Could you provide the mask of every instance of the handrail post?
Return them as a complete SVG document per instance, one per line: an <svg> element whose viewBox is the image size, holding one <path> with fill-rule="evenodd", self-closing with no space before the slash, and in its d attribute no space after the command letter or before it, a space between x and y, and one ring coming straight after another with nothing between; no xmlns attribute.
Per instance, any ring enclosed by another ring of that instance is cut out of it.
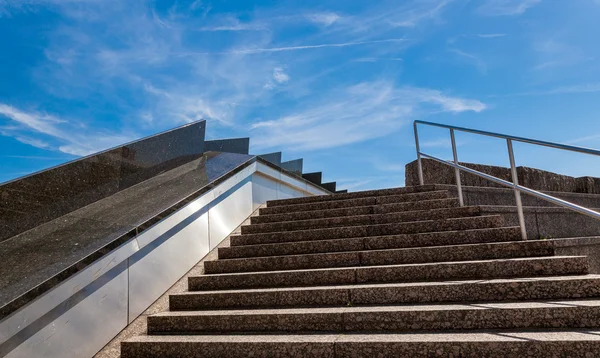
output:
<svg viewBox="0 0 600 358"><path fill-rule="evenodd" d="M415 121L413 124L416 148L418 165L418 173L419 181L420 185L424 185L423 169L419 142L418 132L417 128L417 124Z"/></svg>
<svg viewBox="0 0 600 358"><path fill-rule="evenodd" d="M462 187L461 181L460 170L458 167L455 167L455 174L457 186L459 201L461 207L463 207L464 203ZM456 144L455 137L454 129L450 128L450 132L452 147L453 156L455 165L459 164L458 160Z"/></svg>
<svg viewBox="0 0 600 358"><path fill-rule="evenodd" d="M527 233L526 229L522 203L521 196L518 179L516 166L515 164L514 153L512 144L512 140L507 138L507 144L511 168L511 172L513 181L517 210L520 228L521 234L523 240L527 240Z"/></svg>

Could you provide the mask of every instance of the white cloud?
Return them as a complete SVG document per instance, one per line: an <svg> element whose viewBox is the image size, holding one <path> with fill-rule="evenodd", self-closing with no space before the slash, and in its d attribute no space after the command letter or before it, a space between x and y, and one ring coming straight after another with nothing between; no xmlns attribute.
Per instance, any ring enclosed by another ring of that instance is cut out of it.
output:
<svg viewBox="0 0 600 358"><path fill-rule="evenodd" d="M487 65L482 59L475 55L458 49L456 48L450 48L449 51L454 53L466 59L470 62L473 63L478 70L480 72L483 74L487 74Z"/></svg>
<svg viewBox="0 0 600 358"><path fill-rule="evenodd" d="M290 78L288 74L286 74L283 68L279 67L277 67L276 69L275 67L273 74L273 78L277 83L282 84L283 84L289 81Z"/></svg>
<svg viewBox="0 0 600 358"><path fill-rule="evenodd" d="M493 34L478 34L475 36L482 38L497 38L506 36L506 34L500 33L497 33Z"/></svg>
<svg viewBox="0 0 600 358"><path fill-rule="evenodd" d="M64 153L80 156L86 155L131 141L137 136L133 135L106 133L102 131L94 132L82 132L76 128L80 125L43 113L32 111L25 111L12 106L0 103L0 117L8 118L19 125L2 127L0 133L5 136L10 136L23 143L43 149L58 150Z"/></svg>
<svg viewBox="0 0 600 358"><path fill-rule="evenodd" d="M483 5L482 5L477 8L477 12L482 15L487 16L511 16L520 15L526 12L528 9L533 7L541 2L541 0L486 0Z"/></svg>
<svg viewBox="0 0 600 358"><path fill-rule="evenodd" d="M549 95L570 94L593 93L600 92L600 83L591 83L587 84L582 84L569 86L565 86L544 90L531 91L527 92L522 92L511 94L509 96L536 96Z"/></svg>
<svg viewBox="0 0 600 358"><path fill-rule="evenodd" d="M290 46L284 47L262 48L252 48L238 49L222 52L204 52L196 53L192 52L184 53L177 53L177 55L199 55L222 54L238 54L242 55L253 54L271 53L292 51L328 48L339 48L364 45L400 42L406 42L407 40L403 38L394 38L390 39L366 41L324 44L312 45Z"/></svg>
<svg viewBox="0 0 600 358"><path fill-rule="evenodd" d="M311 22L324 26L330 26L341 18L338 14L330 12L327 12L323 13L318 13L310 14L306 16Z"/></svg>
<svg viewBox="0 0 600 358"><path fill-rule="evenodd" d="M202 27L198 29L199 31L220 32L250 31L263 31L268 29L265 23L258 22L254 22L244 23L233 17L226 17L226 18L218 20L217 24Z"/></svg>
<svg viewBox="0 0 600 358"><path fill-rule="evenodd" d="M480 112L487 107L480 101L448 96L435 90L407 87L397 88L391 83L379 81L361 83L357 85L335 89L320 99L309 103L303 103L303 108L273 120L263 120L252 125L254 142L258 148L270 148L274 147L298 150L311 150L341 146L385 136L398 130L415 116L437 111L457 113L467 111Z"/></svg>

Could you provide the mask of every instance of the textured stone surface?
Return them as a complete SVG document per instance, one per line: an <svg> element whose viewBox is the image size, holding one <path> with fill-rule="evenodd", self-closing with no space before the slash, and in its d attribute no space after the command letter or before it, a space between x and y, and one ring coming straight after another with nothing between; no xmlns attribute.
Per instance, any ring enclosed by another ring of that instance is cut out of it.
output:
<svg viewBox="0 0 600 358"><path fill-rule="evenodd" d="M481 213L480 207L461 207L459 208L449 208L391 213L375 215L370 215L350 216L318 219L302 220L297 220L285 222L269 223L246 225L242 227L242 234L260 233L290 231L348 226L373 225L380 224L442 219L475 216Z"/></svg>
<svg viewBox="0 0 600 358"><path fill-rule="evenodd" d="M597 326L600 315L600 300L571 300L569 301L550 301L515 303L482 303L475 305L466 304L400 305L351 307L239 310L180 312L166 312L148 317L148 334L196 334L225 332L236 333L273 331L278 332L355 332L444 331L494 329L512 329L593 328Z"/></svg>
<svg viewBox="0 0 600 358"><path fill-rule="evenodd" d="M503 227L499 228L491 228L427 233L392 235L365 238L364 245L366 249L381 249L438 246L450 245L471 244L489 242L496 242L515 241L520 240L520 232L518 227Z"/></svg>
<svg viewBox="0 0 600 358"><path fill-rule="evenodd" d="M505 226L500 216L482 216L479 207L459 207L456 198L447 198L448 191L423 191L411 187L415 194L400 194L394 189L385 193L369 193L305 200L279 201L269 209L280 213L261 215L230 240L234 246L219 249L219 260L206 263L204 275L192 274L188 279L189 292L176 292L169 296L169 311L148 317L148 335L123 342L124 357L236 356L271 357L420 357L442 356L455 357L505 357L576 356L593 357L600 352L600 332L576 331L600 327L600 275L587 274L600 265L598 260L586 256L600 254L600 239L520 241L519 227ZM367 205L364 200L372 200L376 203ZM285 208L299 210L286 213Z"/></svg>
<svg viewBox="0 0 600 358"><path fill-rule="evenodd" d="M345 239L321 240L285 243L281 243L258 245L253 245L229 247L220 249L218 253L220 259L239 258L245 258L267 256L307 254L331 252L356 251L364 249L363 238L349 238Z"/></svg>
<svg viewBox="0 0 600 358"><path fill-rule="evenodd" d="M575 178L570 176L558 174L534 168L519 166L517 169L517 175L519 179L519 183L524 186L536 190L596 194L600 193L600 179L596 178L588 177ZM454 169L451 167L429 159L423 159L423 168L424 182L427 184L456 184ZM510 168L469 163L459 163L462 165L499 178L512 182L512 180ZM466 186L489 187L500 187L500 185L475 175L469 173L461 172L461 183ZM405 177L406 185L418 185L418 177L417 162L414 161L406 165Z"/></svg>
<svg viewBox="0 0 600 358"><path fill-rule="evenodd" d="M368 357L387 358L410 357L463 357L518 358L523 357L534 358L545 357L552 358L575 357L593 358L600 355L600 332L596 331L559 330L555 331L523 332L513 331L442 334L438 333L404 334L365 334L271 335L203 336L144 336L133 339L124 343L123 358L143 357L154 358L247 357L288 357L351 358Z"/></svg>
<svg viewBox="0 0 600 358"><path fill-rule="evenodd" d="M289 270L313 268L354 266L367 266L387 264L397 264L476 260L544 256L549 256L554 254L553 246L549 241L538 241L506 243L443 246L365 251L337 253L333 252L312 254L273 256L222 260L204 262L205 273L212 274L235 272L273 271L280 270Z"/></svg>
<svg viewBox="0 0 600 358"><path fill-rule="evenodd" d="M388 224L361 226L350 226L331 228L294 231L287 231L271 233L246 234L231 237L231 246L263 244L271 243L336 239L343 238L377 236L431 232L462 230L485 228L495 228L501 225L501 216L476 216L478 217L455 218Z"/></svg>
<svg viewBox="0 0 600 358"><path fill-rule="evenodd" d="M205 275L197 277L189 277L190 290L200 290L295 286L316 286L320 285L386 282L407 282L452 279L464 279L510 277L516 277L581 274L589 273L586 257L568 256L570 257L546 257L536 258L449 262L414 264L356 267L336 269L323 269L301 270L290 268L295 271L274 271L270 266L265 266L263 272L248 272L232 274ZM333 260L330 265L323 259L324 263L319 263L318 256L323 255L314 255L317 259L315 263L315 267L358 266L359 262L345 265Z"/></svg>
<svg viewBox="0 0 600 358"><path fill-rule="evenodd" d="M206 273L211 274L237 272L271 271L282 270L297 270L310 268L333 267L339 267L360 266L360 252L345 252L341 253L329 253L302 255L276 256L260 258L246 258L212 261L208 261L204 263Z"/></svg>
<svg viewBox="0 0 600 358"><path fill-rule="evenodd" d="M378 190L361 191L334 195L318 196L306 197L300 198L284 199L267 201L267 207L283 206L301 204L320 202L325 201L344 200L360 198L396 195L408 194L411 193L429 191L434 190L434 185L428 186L421 186L403 187Z"/></svg>
<svg viewBox="0 0 600 358"><path fill-rule="evenodd" d="M200 310L220 308L241 308L319 306L342 306L350 304L380 304L475 301L493 301L590 298L597 297L600 293L600 277L591 275L585 276L571 276L539 277L535 279L523 278L429 282L423 282L372 284L360 284L343 286L294 288L273 288L203 292L193 292L170 295L170 310Z"/></svg>
<svg viewBox="0 0 600 358"><path fill-rule="evenodd" d="M267 207L260 210L260 215L280 214L285 213L303 211L311 211L353 207L405 202L438 199L443 199L448 197L447 191L444 190L440 191L430 191L397 195L351 199L343 200L332 200L313 203L288 205L271 207Z"/></svg>
<svg viewBox="0 0 600 358"><path fill-rule="evenodd" d="M340 269L303 270L285 271L275 271L256 273L243 273L194 276L189 278L189 291L202 291L230 289L254 288L277 287L292 287L352 284L356 282L356 273L354 268L344 268Z"/></svg>
<svg viewBox="0 0 600 358"><path fill-rule="evenodd" d="M191 358L220 357L224 358L243 357L266 358L294 358L311 357L334 358L334 345L331 337L275 336L174 336L142 336L124 342L121 358L138 358L142 357L153 358Z"/></svg>

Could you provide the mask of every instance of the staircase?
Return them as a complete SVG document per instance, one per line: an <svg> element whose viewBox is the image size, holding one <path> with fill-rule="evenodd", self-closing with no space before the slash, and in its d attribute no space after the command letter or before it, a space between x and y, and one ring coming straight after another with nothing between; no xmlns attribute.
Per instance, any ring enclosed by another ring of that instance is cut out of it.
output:
<svg viewBox="0 0 600 358"><path fill-rule="evenodd" d="M121 357L438 357L600 357L600 276L588 274L587 256L555 256L551 241L520 241L519 227L504 227L499 216L482 216L478 207L459 207L458 200L429 185L403 188L271 201L242 230L241 235L231 237L231 247L218 249L219 260L205 262L205 275L189 278L189 292L170 296L170 311L148 317L148 335L133 338L122 343Z"/></svg>

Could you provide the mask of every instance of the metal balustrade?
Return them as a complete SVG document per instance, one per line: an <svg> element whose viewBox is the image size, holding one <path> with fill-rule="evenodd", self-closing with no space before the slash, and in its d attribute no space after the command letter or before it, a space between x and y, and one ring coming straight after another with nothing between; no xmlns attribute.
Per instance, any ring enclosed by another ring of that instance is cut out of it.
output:
<svg viewBox="0 0 600 358"><path fill-rule="evenodd" d="M460 176L461 171L463 171L478 176L514 190L518 216L522 239L527 241L527 236L523 211L523 207L521 197L521 192L528 194L574 211L600 220L600 213L584 207L526 187L519 185L518 176L514 158L513 142L519 142L569 151L600 156L600 151L598 150L532 139L473 129L417 120L413 123L418 164L418 173L420 185L424 185L423 169L422 164L422 157L428 158L443 164L453 167L455 171L458 195L461 206L464 206L464 201ZM512 183L502 179L464 166L459 164L455 136L455 131L466 132L491 137L501 138L506 140L511 169ZM453 155L453 160L449 161L424 153L420 150L418 128L418 124L427 126L431 126L449 129Z"/></svg>

